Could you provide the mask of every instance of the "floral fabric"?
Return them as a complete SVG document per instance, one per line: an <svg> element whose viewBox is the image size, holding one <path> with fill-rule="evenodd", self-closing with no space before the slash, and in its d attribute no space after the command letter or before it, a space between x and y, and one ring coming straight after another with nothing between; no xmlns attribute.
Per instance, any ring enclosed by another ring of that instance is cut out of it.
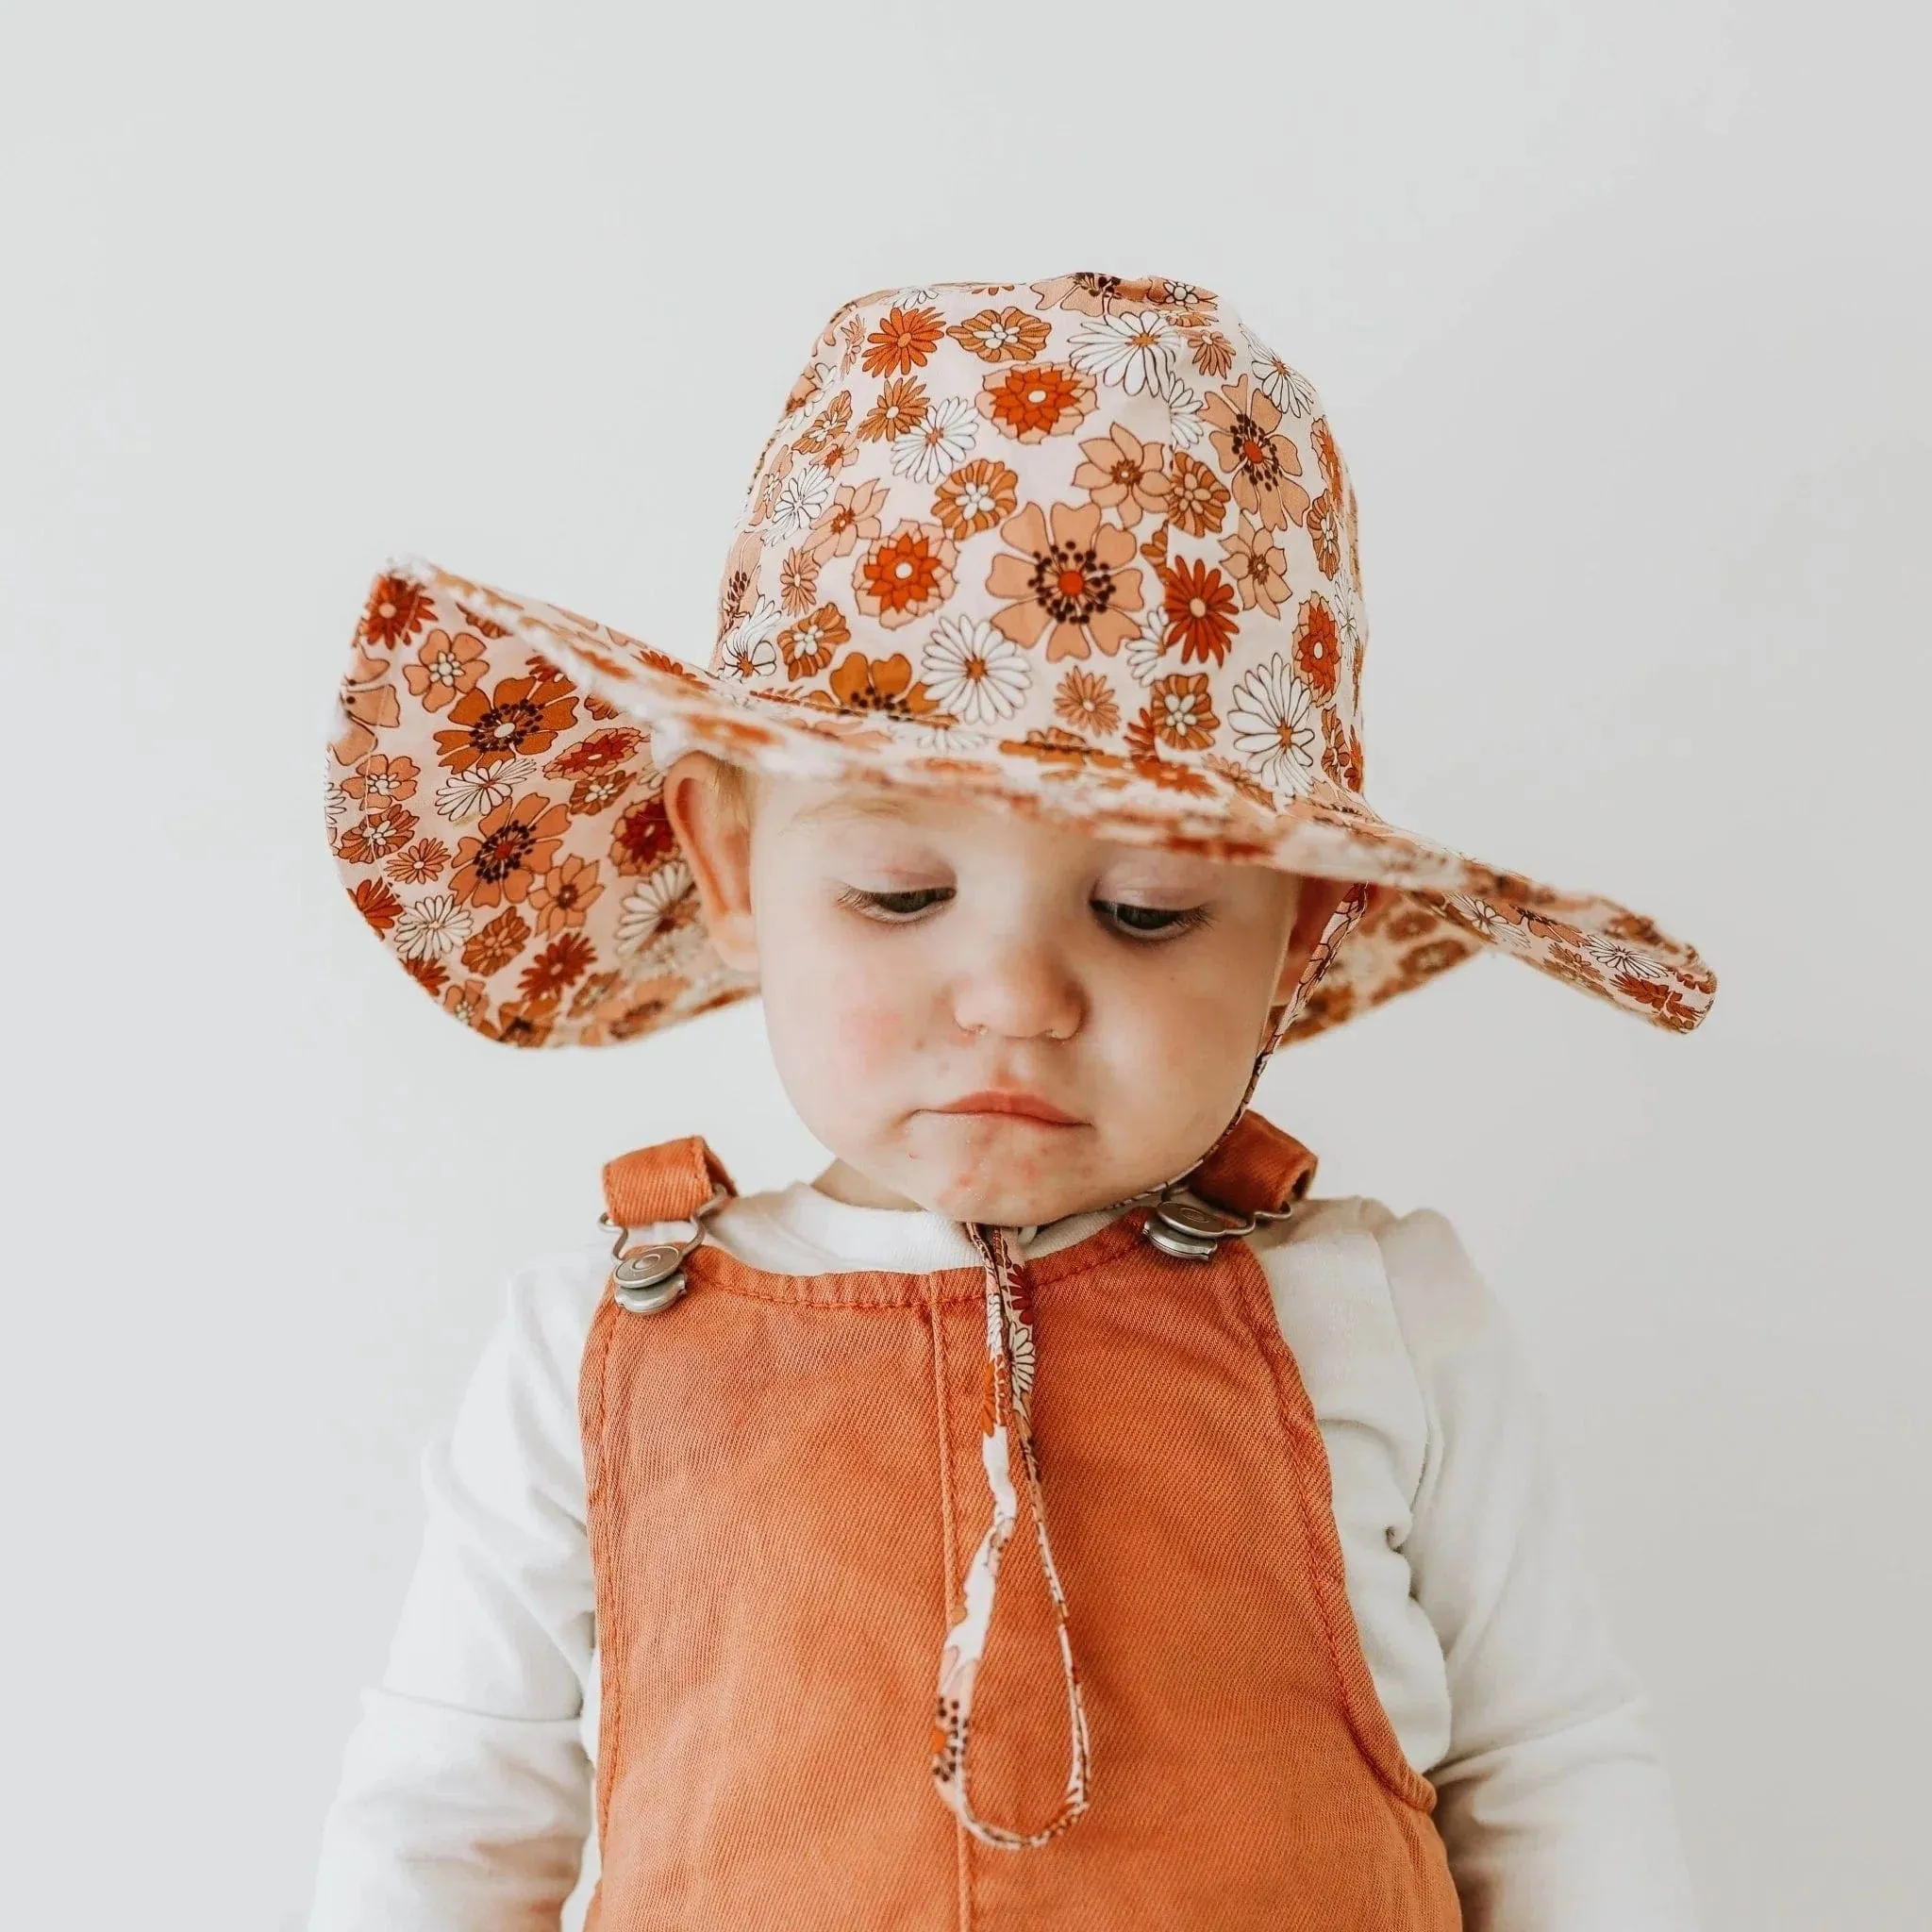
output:
<svg viewBox="0 0 1932 1932"><path fill-rule="evenodd" d="M559 607L509 595L413 558L379 573L357 629L327 777L330 841L357 908L428 993L487 1037L524 1046L624 1041L756 990L713 955L661 802L661 765L691 747L780 771L918 787L1077 822L1111 838L1162 842L1370 885L1369 902L1288 1036L1301 1039L1355 1016L1491 945L1668 1030L1690 1031L1709 1008L1717 981L1693 950L1628 908L1486 865L1382 819L1365 800L1360 685L1367 639L1353 484L1314 388L1211 291L1173 280L1076 273L1024 284L953 283L880 291L841 307L819 337L755 469L724 575L709 673Z"/></svg>

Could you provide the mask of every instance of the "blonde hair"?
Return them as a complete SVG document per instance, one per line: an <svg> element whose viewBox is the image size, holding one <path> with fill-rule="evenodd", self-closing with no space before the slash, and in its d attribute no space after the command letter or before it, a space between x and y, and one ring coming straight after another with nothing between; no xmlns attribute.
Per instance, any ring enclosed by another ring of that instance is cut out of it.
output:
<svg viewBox="0 0 1932 1932"><path fill-rule="evenodd" d="M758 775L748 768L712 756L707 777L722 815L735 829L749 828Z"/></svg>

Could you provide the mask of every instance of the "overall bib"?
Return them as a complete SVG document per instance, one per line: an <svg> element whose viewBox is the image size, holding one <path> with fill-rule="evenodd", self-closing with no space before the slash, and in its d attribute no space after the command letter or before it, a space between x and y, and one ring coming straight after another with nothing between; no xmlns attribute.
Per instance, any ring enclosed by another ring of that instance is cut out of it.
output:
<svg viewBox="0 0 1932 1932"><path fill-rule="evenodd" d="M587 1924L597 1932L722 1927L734 1932L983 1932L1272 1927L1283 1932L1459 1932L1461 1918L1426 1780L1410 1768L1376 1695L1347 1599L1324 1445L1257 1259L1240 1238L1202 1260L1171 1257L1148 1242L1144 1207L1027 1266L1040 1365L1031 1398L1041 1487L1091 1736L1091 1792L1086 1812L1042 1846L1012 1852L980 1843L934 1794L933 1662L958 1610L963 1573L992 1509L979 1474L987 1361L981 1272L771 1274L701 1244L685 1260L686 1291L660 1314L631 1313L607 1289L587 1338L579 1394L602 1678L595 1808L603 1869ZM1049 1592L1025 1539L1015 1539L988 1640L972 1722L972 1784L979 1810L1023 1824L1053 1813L1066 1775L1066 1700ZM625 1155L604 1172L609 1220L625 1228L691 1217L731 1182L700 1139ZM1237 1212L1282 1208L1306 1187L1315 1158L1294 1140L1248 1114L1192 1181L1199 1194Z"/></svg>

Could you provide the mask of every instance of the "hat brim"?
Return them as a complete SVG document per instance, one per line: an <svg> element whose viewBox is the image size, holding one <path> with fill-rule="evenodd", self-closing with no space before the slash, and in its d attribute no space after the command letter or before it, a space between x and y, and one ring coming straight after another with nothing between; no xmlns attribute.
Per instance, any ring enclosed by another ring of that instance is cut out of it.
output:
<svg viewBox="0 0 1932 1932"><path fill-rule="evenodd" d="M925 724L889 690L856 694L870 709L827 709L741 688L576 613L475 583L414 558L395 558L379 574L343 691L344 725L331 755L331 843L358 908L429 992L486 1036L521 1044L600 1044L639 1036L758 991L715 956L661 804L658 757L695 749L771 774L934 792L1074 824L1099 838L1160 844L1374 887L1370 901L1286 1038L1291 1042L1327 1030L1491 947L1664 1029L1690 1032L1709 1010L1717 980L1693 949L1610 898L1566 892L1396 825L1325 778L1284 803L1226 760L1124 758ZM447 776L433 803L458 841L441 871L406 841L426 815L390 805L375 837L371 804L393 799L399 760L413 790ZM456 675L475 675L454 702L426 670L429 638L469 638ZM357 773L374 759L388 788L355 791Z"/></svg>

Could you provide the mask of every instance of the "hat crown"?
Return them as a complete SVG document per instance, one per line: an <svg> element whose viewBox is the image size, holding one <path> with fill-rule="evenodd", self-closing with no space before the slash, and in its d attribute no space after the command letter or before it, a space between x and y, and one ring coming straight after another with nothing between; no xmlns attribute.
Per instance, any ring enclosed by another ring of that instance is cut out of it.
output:
<svg viewBox="0 0 1932 1932"><path fill-rule="evenodd" d="M1271 807L1331 784L1358 794L1363 785L1358 694L1365 644L1353 491L1315 389L1210 291L1173 279L1079 273L1024 284L947 283L878 291L842 305L818 337L755 470L721 585L713 675L743 696L864 714L932 741L931 749L1023 748L1052 758L1200 762Z"/></svg>

